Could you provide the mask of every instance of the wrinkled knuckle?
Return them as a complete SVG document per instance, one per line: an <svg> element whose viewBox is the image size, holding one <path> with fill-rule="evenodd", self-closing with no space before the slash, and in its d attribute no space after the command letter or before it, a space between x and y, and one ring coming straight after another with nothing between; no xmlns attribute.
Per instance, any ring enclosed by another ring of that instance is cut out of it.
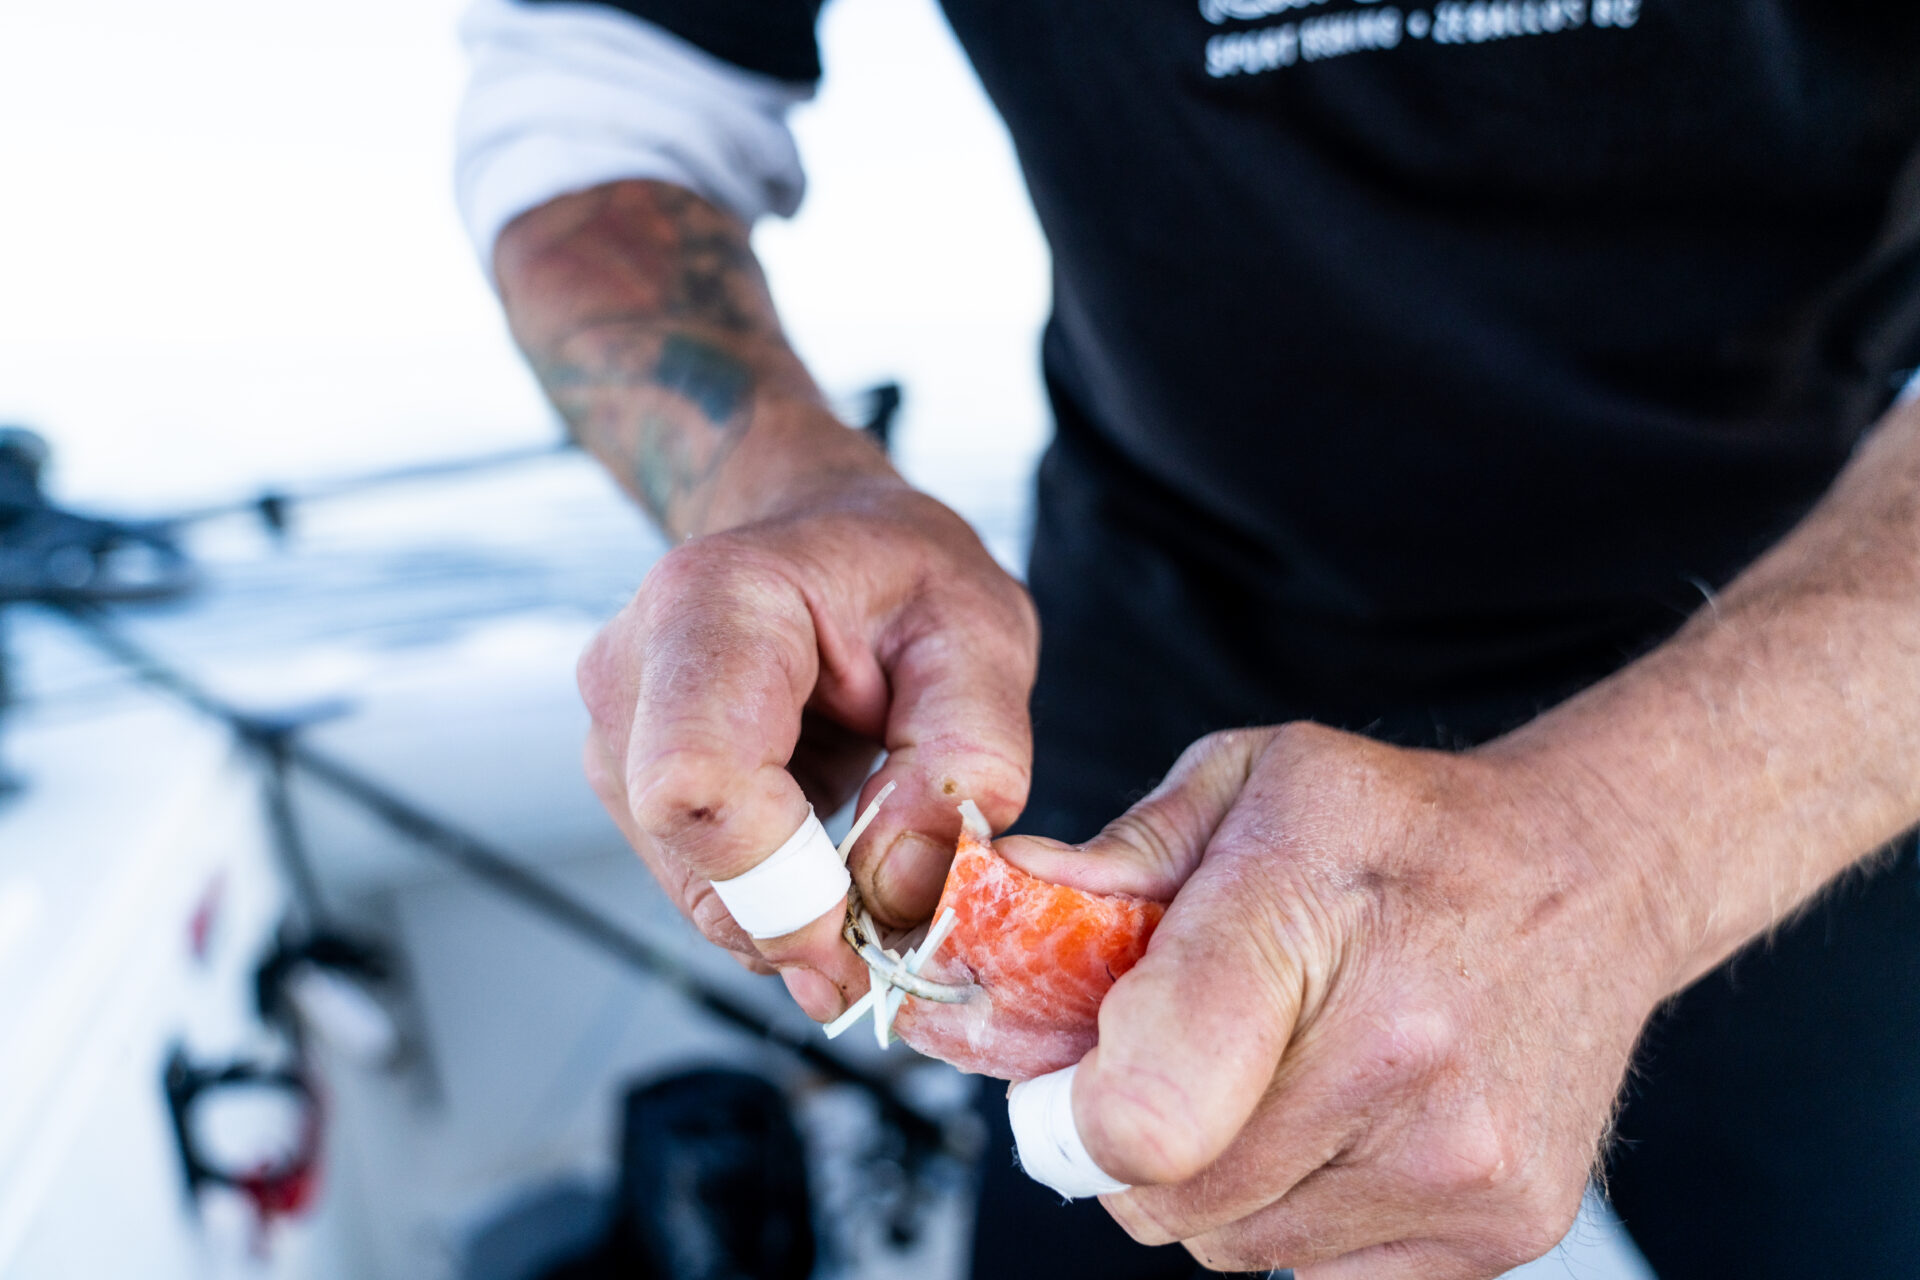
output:
<svg viewBox="0 0 1920 1280"><path fill-rule="evenodd" d="M1116 840L1141 855L1149 866L1162 869L1178 866L1180 860L1179 851L1172 847L1158 825L1136 811L1128 811L1111 821L1103 831L1105 837Z"/></svg>
<svg viewBox="0 0 1920 1280"><path fill-rule="evenodd" d="M1016 636L1025 650L1037 651L1040 635L1040 621L1037 607L1030 592L1018 583L1013 583L1010 598Z"/></svg>
<svg viewBox="0 0 1920 1280"><path fill-rule="evenodd" d="M1131 1185L1171 1185L1187 1181L1207 1168L1215 1156L1180 1086L1162 1076L1109 1068L1083 1080L1083 1140L1098 1165L1114 1177Z"/></svg>
<svg viewBox="0 0 1920 1280"><path fill-rule="evenodd" d="M1176 1243L1183 1237L1153 1206L1141 1202L1139 1196L1123 1196L1106 1203L1110 1215L1136 1243L1149 1246L1158 1246Z"/></svg>
<svg viewBox="0 0 1920 1280"><path fill-rule="evenodd" d="M1020 761L996 752L980 752L967 759L967 788L975 801L985 812L1015 814L1024 806L1030 784L1030 768Z"/></svg>
<svg viewBox="0 0 1920 1280"><path fill-rule="evenodd" d="M747 605L764 605L770 593L785 588L777 556L768 549L726 534L718 534L672 549L657 561L644 579L636 600L646 618L655 620L685 608L688 603L738 602Z"/></svg>
<svg viewBox="0 0 1920 1280"><path fill-rule="evenodd" d="M1248 1248L1238 1237L1239 1233L1229 1231L1210 1235L1202 1239L1183 1241L1183 1247L1206 1270L1219 1272L1267 1271L1269 1263L1262 1258L1259 1251Z"/></svg>
<svg viewBox="0 0 1920 1280"><path fill-rule="evenodd" d="M625 684L621 677L621 647L611 624L595 636L576 662L575 675L577 688L593 722L598 726L617 723L624 709Z"/></svg>
<svg viewBox="0 0 1920 1280"><path fill-rule="evenodd" d="M1274 732L1274 745L1289 754L1308 755L1325 748L1328 744L1345 736L1338 731L1308 720L1294 720L1280 725Z"/></svg>
<svg viewBox="0 0 1920 1280"><path fill-rule="evenodd" d="M1221 746L1238 750L1248 748L1259 748L1268 745L1277 737L1281 730L1272 726L1256 726L1252 727L1239 727L1216 731L1208 736L1208 740Z"/></svg>
<svg viewBox="0 0 1920 1280"><path fill-rule="evenodd" d="M594 738L590 735L582 749L582 771L590 787L603 804L611 807L619 800L620 790L615 774Z"/></svg>
<svg viewBox="0 0 1920 1280"><path fill-rule="evenodd" d="M1509 1144L1493 1126L1478 1120L1458 1125L1428 1143L1416 1156L1413 1168L1414 1179L1434 1198L1449 1200L1486 1195L1506 1187L1517 1171L1517 1162Z"/></svg>
<svg viewBox="0 0 1920 1280"><path fill-rule="evenodd" d="M678 751L643 766L627 779L630 809L638 826L649 835L670 845L689 834L723 825L728 813L729 775L721 762L694 751Z"/></svg>
<svg viewBox="0 0 1920 1280"><path fill-rule="evenodd" d="M690 587L702 587L733 573L733 564L739 560L739 549L730 544L723 534L671 547L653 564L639 585L640 595L673 595Z"/></svg>
<svg viewBox="0 0 1920 1280"><path fill-rule="evenodd" d="M643 580L638 595L639 600L648 604L673 600L709 586L724 574L727 557L717 554L711 544L695 542L672 548L655 561Z"/></svg>
<svg viewBox="0 0 1920 1280"><path fill-rule="evenodd" d="M746 936L709 883L705 881L694 881L689 884L682 912L708 941L742 955L755 956Z"/></svg>
<svg viewBox="0 0 1920 1280"><path fill-rule="evenodd" d="M1528 1177L1517 1179L1509 1189L1512 1208L1505 1216L1511 1227L1510 1245L1520 1254L1515 1263L1529 1261L1544 1254L1563 1238L1576 1220L1585 1188L1584 1179L1576 1178L1563 1184L1552 1180Z"/></svg>
<svg viewBox="0 0 1920 1280"><path fill-rule="evenodd" d="M1243 744L1255 731L1244 729L1227 729L1212 732L1196 741L1189 752L1197 757L1231 752Z"/></svg>
<svg viewBox="0 0 1920 1280"><path fill-rule="evenodd" d="M1563 1218L1556 1216L1507 1216L1494 1231L1484 1251L1488 1261L1501 1270L1518 1267L1544 1256L1562 1240L1573 1223L1575 1214L1571 1211Z"/></svg>

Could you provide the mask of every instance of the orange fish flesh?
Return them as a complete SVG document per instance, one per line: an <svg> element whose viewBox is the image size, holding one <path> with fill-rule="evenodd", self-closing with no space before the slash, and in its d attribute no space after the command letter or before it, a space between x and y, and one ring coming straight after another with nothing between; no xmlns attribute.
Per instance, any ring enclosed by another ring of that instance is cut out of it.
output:
<svg viewBox="0 0 1920 1280"><path fill-rule="evenodd" d="M1133 896L1096 894L1038 879L1008 862L969 825L963 829L934 919L951 907L957 918L950 934L921 973L937 982L974 987L967 1002L950 1005L909 997L895 1019L894 1030L915 1049L968 1071L1015 1081L1030 1079L1077 1063L1097 1041L1097 1011L1111 985L1140 959L1165 908L1159 903Z"/></svg>

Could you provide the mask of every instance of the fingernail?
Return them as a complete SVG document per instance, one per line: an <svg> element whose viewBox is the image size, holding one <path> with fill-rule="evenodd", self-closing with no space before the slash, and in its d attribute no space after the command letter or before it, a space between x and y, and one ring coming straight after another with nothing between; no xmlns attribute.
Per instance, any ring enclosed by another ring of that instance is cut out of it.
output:
<svg viewBox="0 0 1920 1280"><path fill-rule="evenodd" d="M889 846L874 873L873 882L878 908L892 921L912 921L922 919L931 914L943 888L952 853L951 847L917 832L902 832Z"/></svg>
<svg viewBox="0 0 1920 1280"><path fill-rule="evenodd" d="M799 1006L816 1022L827 1022L839 1016L845 1010L845 1001L838 989L826 976L814 969L801 966L781 968L781 977L790 994Z"/></svg>

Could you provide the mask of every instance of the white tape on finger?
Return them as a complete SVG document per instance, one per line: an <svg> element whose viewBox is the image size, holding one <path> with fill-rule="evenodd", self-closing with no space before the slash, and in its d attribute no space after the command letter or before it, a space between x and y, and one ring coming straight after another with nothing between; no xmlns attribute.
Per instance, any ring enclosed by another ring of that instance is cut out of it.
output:
<svg viewBox="0 0 1920 1280"><path fill-rule="evenodd" d="M1009 1115L1021 1167L1030 1177L1070 1200L1121 1192L1131 1189L1102 1170L1085 1148L1072 1113L1071 1088L1078 1064L1013 1086L1008 1095Z"/></svg>
<svg viewBox="0 0 1920 1280"><path fill-rule="evenodd" d="M852 880L821 823L811 809L802 826L769 857L740 876L710 883L736 922L755 940L777 937L796 931L834 909L846 895Z"/></svg>

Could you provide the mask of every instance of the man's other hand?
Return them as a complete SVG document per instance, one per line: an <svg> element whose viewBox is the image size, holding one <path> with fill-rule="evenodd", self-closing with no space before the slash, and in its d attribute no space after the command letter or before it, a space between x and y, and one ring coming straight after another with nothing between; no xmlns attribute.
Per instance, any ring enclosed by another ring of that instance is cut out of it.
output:
<svg viewBox="0 0 1920 1280"><path fill-rule="evenodd" d="M901 926L929 915L940 891L958 828L955 801L971 796L996 828L1012 822L1025 803L1032 755L1027 702L1037 663L1038 626L1026 592L994 562L964 520L893 478L861 477L779 516L699 538L672 551L651 570L634 601L599 634L579 663L579 682L593 721L585 754L588 777L622 831L689 920L753 968L780 970L797 1001L816 1019L832 1018L866 982L865 968L841 940L838 909L789 936L755 942L729 916L709 882L741 875L773 852L800 827L810 802L823 818L860 790L863 805L890 781L900 784L850 859L856 884L875 916ZM867 772L882 748L888 760L870 779Z"/></svg>
<svg viewBox="0 0 1920 1280"><path fill-rule="evenodd" d="M1305 724L1216 735L1192 747L1160 789L1082 850L1017 839L1000 847L1034 874L1095 890L1175 897L1142 962L1117 982L1100 1010L1099 1039L1074 1080L1073 1113L1091 1156L1132 1191L1103 1198L1114 1218L1144 1243L1181 1242L1210 1268L1294 1267L1303 1280L1488 1278L1550 1249L1573 1221L1639 1027L1669 989L1674 967L1646 922L1646 883L1614 860L1594 807L1505 758L1412 751Z"/></svg>

